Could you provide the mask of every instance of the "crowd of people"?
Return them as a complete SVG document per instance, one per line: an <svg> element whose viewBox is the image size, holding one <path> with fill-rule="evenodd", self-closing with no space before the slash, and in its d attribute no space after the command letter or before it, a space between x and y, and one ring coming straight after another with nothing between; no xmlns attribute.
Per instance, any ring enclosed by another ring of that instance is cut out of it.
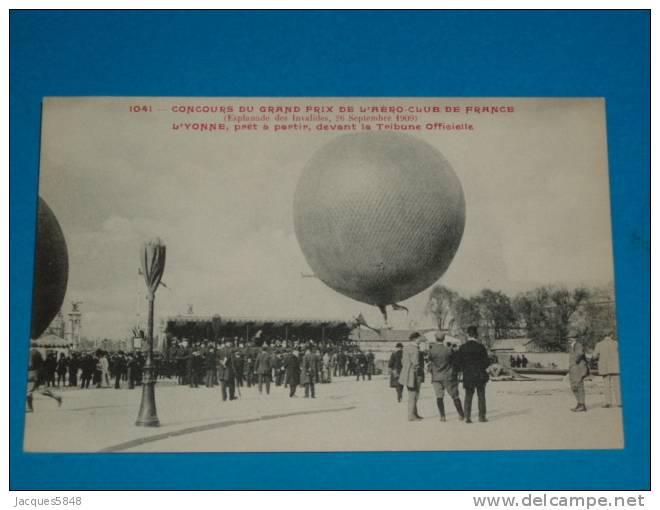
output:
<svg viewBox="0 0 660 510"><path fill-rule="evenodd" d="M270 394L271 386L287 388L290 398L296 397L298 386L304 386L304 398L316 398L316 384L328 384L336 377L354 376L358 381L370 380L377 373L374 353L370 350L363 352L355 343L282 340L262 341L260 346L235 338L222 338L215 342L174 339L166 353L156 353L153 358L154 377L173 379L179 384L195 388L220 386L223 401L234 400L240 396L241 388L256 386L260 393ZM479 422L486 422L486 385L489 380L489 367L498 362L478 339L477 327L469 327L461 344L446 342L443 332L437 332L436 339L427 349L420 348L426 341L418 332L413 333L406 347L399 342L389 360L390 386L396 389L397 401L402 402L404 386L408 391L408 420L415 421L421 419L416 408L425 374L430 375L441 422L446 421L445 394L452 400L459 419L471 424L472 398L477 394ZM55 399L61 405L61 396L52 393L52 388L63 387L133 389L143 383L146 357L142 352L108 352L100 349L93 352L49 353L44 358L38 349L32 347L30 355L28 411L32 411L32 395L39 387L42 394ZM606 407L621 406L617 343L609 336L596 346L592 357L605 381ZM586 411L584 380L590 373L589 362L582 346L572 332L569 336L569 368L567 376L577 401L574 411ZM527 357L519 355L510 359L512 368L527 366ZM459 380L464 385L464 399L459 398Z"/></svg>
<svg viewBox="0 0 660 510"><path fill-rule="evenodd" d="M56 352L48 352L45 358L39 354L43 358L39 364L38 375L39 383L45 387L73 387L78 386L82 389L108 387L112 385L116 388L120 388L120 384L124 382L131 388L141 384L145 357L142 352L128 353L121 351L113 353L99 349L91 352L72 352L68 354L60 351L59 358ZM33 352L31 356L33 358L38 355Z"/></svg>
<svg viewBox="0 0 660 510"><path fill-rule="evenodd" d="M262 341L260 346L235 338L222 338L215 342L204 340L192 343L185 339L173 339L170 348L164 353L155 353L152 359L154 378L176 379L177 384L195 388L220 386L222 400L235 400L240 394L240 388L256 386L260 393L270 394L271 385L287 387L290 397L295 397L299 386L304 386L304 398L316 398L316 384L328 384L336 377L352 376L359 380L371 380L376 371L374 352L364 352L351 342L280 340ZM93 352L49 353L44 358L38 349L32 347L30 357L30 386L28 390L28 411L32 411L32 393L40 387L42 394L56 398L61 405L61 397L52 393L52 389L61 387L133 389L143 383L146 355L142 352L110 352L99 349Z"/></svg>
<svg viewBox="0 0 660 510"><path fill-rule="evenodd" d="M223 401L236 399L236 388L257 386L260 393L270 394L271 385L288 387L290 397L295 397L297 387L301 385L305 387L305 397L315 398L315 384L329 384L334 377L353 376L363 380L370 379L375 373L375 357L372 351L365 353L354 344L346 342L336 343L324 342L273 340L258 346L251 342L245 343L239 339L223 338L217 343L201 342L191 345L185 340L178 342L168 352L160 373L168 377L176 376L178 384L196 387L203 385L210 387L221 386Z"/></svg>

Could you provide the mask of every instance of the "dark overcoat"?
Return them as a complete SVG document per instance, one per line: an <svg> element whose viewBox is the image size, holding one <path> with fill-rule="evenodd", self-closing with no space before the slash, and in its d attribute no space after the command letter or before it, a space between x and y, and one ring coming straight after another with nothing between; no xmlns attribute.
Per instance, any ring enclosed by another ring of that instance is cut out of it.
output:
<svg viewBox="0 0 660 510"><path fill-rule="evenodd" d="M399 375L401 371L402 365L402 360L403 350L398 349L391 354L388 364L388 367L390 371L390 387L393 388L400 386L399 381Z"/></svg>
<svg viewBox="0 0 660 510"><path fill-rule="evenodd" d="M455 354L455 362L458 368L463 374L463 384L465 388L474 388L478 386L484 385L488 382L489 378L487 370L490 364L490 360L486 348L481 344L473 339L470 339L461 346Z"/></svg>
<svg viewBox="0 0 660 510"><path fill-rule="evenodd" d="M272 369L272 358L271 354L265 351L259 353L256 359L254 371L257 374L270 376Z"/></svg>
<svg viewBox="0 0 660 510"><path fill-rule="evenodd" d="M301 366L299 357L292 353L287 356L284 362L285 366L285 383L290 386L299 385L301 380L300 373Z"/></svg>

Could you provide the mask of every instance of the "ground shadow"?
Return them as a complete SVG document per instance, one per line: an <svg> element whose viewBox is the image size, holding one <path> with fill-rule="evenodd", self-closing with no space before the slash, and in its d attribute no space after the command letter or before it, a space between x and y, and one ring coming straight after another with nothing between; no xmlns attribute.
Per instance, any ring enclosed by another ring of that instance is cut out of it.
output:
<svg viewBox="0 0 660 510"><path fill-rule="evenodd" d="M101 453L108 452L117 452L139 446L144 444L184 435L207 431L231 426L235 425L295 416L317 414L346 411L356 409L355 405L336 409L325 409L310 411L304 411L271 415L266 415L259 417L235 420L230 420L192 427L136 439L108 447L100 450Z"/></svg>

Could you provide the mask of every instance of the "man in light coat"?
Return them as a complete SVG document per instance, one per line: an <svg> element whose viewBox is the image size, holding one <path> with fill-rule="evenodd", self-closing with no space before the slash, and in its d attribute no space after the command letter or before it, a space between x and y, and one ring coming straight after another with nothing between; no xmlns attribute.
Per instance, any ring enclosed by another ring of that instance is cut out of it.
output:
<svg viewBox="0 0 660 510"><path fill-rule="evenodd" d="M410 341L403 350L401 365L401 371L399 375L399 384L406 387L408 391L408 421L418 421L422 419L417 410L417 404L422 383L424 378L423 365L423 361L420 355L419 346L421 339L421 335L417 332L410 334Z"/></svg>
<svg viewBox="0 0 660 510"><path fill-rule="evenodd" d="M619 362L618 343L609 335L596 344L592 357L598 361L598 369L599 375L603 377L604 385L605 402L603 408L621 407L620 373Z"/></svg>

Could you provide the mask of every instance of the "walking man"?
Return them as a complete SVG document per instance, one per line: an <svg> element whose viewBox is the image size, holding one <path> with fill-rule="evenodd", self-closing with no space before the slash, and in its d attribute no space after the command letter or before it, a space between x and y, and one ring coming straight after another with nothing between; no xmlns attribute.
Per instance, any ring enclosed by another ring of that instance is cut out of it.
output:
<svg viewBox="0 0 660 510"><path fill-rule="evenodd" d="M43 357L37 348L33 345L30 351L30 361L28 373L27 409L27 412L33 412L33 394L41 385L43 381L44 371L45 366ZM41 389L40 393L56 400L60 407L62 403L62 397L57 395L46 389Z"/></svg>

